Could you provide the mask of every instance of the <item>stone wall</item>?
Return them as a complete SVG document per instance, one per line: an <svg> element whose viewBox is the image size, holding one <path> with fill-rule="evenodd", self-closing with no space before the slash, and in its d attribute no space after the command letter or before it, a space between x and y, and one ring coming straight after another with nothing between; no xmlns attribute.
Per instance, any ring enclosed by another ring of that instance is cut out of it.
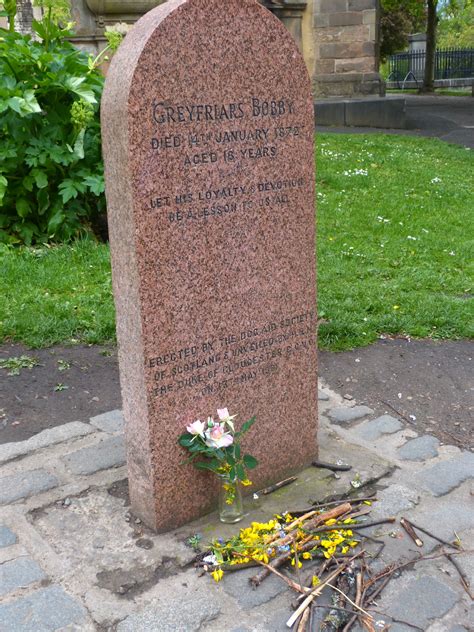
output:
<svg viewBox="0 0 474 632"><path fill-rule="evenodd" d="M313 83L314 96L318 98L333 97L356 97L383 93L384 85L378 72L378 20L379 0L258 0L281 20L291 32L302 52ZM121 21L131 24L144 12L166 0L70 0L72 17L75 23L75 35L72 42L96 55L105 46L104 27ZM23 30L28 30L30 0L17 0L22 12L19 18Z"/></svg>
<svg viewBox="0 0 474 632"><path fill-rule="evenodd" d="M313 79L314 93L316 97L355 97L381 93L383 84L378 73L379 58L378 43L378 0L314 0L313 11L314 67Z"/></svg>

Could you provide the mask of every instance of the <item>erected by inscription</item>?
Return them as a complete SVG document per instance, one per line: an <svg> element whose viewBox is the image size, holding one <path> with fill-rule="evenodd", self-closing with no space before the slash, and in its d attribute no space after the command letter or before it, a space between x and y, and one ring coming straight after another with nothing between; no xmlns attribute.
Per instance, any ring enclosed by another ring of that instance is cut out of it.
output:
<svg viewBox="0 0 474 632"><path fill-rule="evenodd" d="M170 0L142 18L126 37L110 67L101 108L108 208L121 380L127 442L130 492L133 511L150 526L159 530L175 527L211 509L216 498L212 476L181 465L185 457L176 441L188 423L226 407L242 421L256 414L257 422L247 439L260 464L253 474L255 488L283 477L307 464L316 454L317 413L313 107L310 84L304 63L290 35L277 19L254 0L227 0L224 12L220 0Z"/></svg>

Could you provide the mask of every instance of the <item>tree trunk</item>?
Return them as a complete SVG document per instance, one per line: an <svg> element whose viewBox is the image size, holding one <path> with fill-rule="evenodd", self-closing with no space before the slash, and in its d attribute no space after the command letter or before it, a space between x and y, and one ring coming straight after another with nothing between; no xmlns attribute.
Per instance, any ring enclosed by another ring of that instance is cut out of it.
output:
<svg viewBox="0 0 474 632"><path fill-rule="evenodd" d="M426 36L427 34L425 65L424 79L422 91L425 92L430 93L434 92L434 71L436 47L436 32L438 20L437 15L437 10L438 0L427 0L427 27Z"/></svg>

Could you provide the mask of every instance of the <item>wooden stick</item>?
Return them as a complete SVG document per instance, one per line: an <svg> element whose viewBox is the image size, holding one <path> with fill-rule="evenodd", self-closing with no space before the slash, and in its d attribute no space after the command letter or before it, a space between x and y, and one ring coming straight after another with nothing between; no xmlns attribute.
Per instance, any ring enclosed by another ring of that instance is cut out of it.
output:
<svg viewBox="0 0 474 632"><path fill-rule="evenodd" d="M353 509L350 503L345 503L328 511L317 515L306 522L304 526L305 531L310 531L326 521L340 516L347 513ZM297 534L297 529L292 528L286 536L283 537L271 542L272 547L283 546L293 542ZM292 527L296 524L300 524L303 518L302 517L291 523Z"/></svg>
<svg viewBox="0 0 474 632"><path fill-rule="evenodd" d="M266 569L275 574L282 579L292 588L298 592L305 593L310 590L293 581L289 578L284 575L274 568L262 561L255 558L251 558L260 565L265 567ZM240 557L250 557L247 555L243 556L245 555L235 552L233 554Z"/></svg>
<svg viewBox="0 0 474 632"><path fill-rule="evenodd" d="M329 463L317 460L314 460L311 465L315 467L324 469L328 469L332 471L348 471L352 469L352 465L347 465L341 464L341 465Z"/></svg>
<svg viewBox="0 0 474 632"><path fill-rule="evenodd" d="M340 500L330 501L326 503L317 504L313 505L313 509L317 509L324 508L335 505L338 505L345 501L342 499L338 499ZM350 498L350 502L355 504L356 503L364 502L368 501L373 502L377 501L375 494L367 497L359 498Z"/></svg>
<svg viewBox="0 0 474 632"><path fill-rule="evenodd" d="M430 537L436 540L442 544L450 547L459 550L459 546L443 539L424 528L417 525L411 521L404 518L402 519L407 522L414 528L424 533Z"/></svg>
<svg viewBox="0 0 474 632"><path fill-rule="evenodd" d="M422 547L423 545L423 541L419 538L418 537L414 530L412 525L404 518L403 517L400 519L400 523L406 532L418 547Z"/></svg>
<svg viewBox="0 0 474 632"><path fill-rule="evenodd" d="M311 532L312 534L319 533L327 531L336 530L356 530L358 531L369 527L376 526L381 524L392 523L396 522L396 518L390 516L390 518L373 521L366 523L357 523L353 524L341 525L336 524L331 526L318 527Z"/></svg>
<svg viewBox="0 0 474 632"><path fill-rule="evenodd" d="M331 573L329 577L323 582L316 587L307 595L305 599L298 608L291 616L286 623L287 627L291 628L299 617L308 607L315 598L321 594L322 590L342 572L346 567L348 563L342 565L337 569Z"/></svg>
<svg viewBox="0 0 474 632"><path fill-rule="evenodd" d="M294 476L283 480L256 492L257 495L267 495L275 491L296 481L298 477Z"/></svg>
<svg viewBox="0 0 474 632"><path fill-rule="evenodd" d="M297 632L306 632L306 627L309 619L310 613L310 608L308 608L304 611L297 629Z"/></svg>

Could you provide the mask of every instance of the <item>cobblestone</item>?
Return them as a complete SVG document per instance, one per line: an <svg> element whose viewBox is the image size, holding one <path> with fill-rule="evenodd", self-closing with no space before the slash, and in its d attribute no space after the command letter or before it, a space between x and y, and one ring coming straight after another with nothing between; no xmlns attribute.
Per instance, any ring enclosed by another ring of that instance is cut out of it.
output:
<svg viewBox="0 0 474 632"><path fill-rule="evenodd" d="M52 632L74 624L78 625L84 622L86 618L86 611L80 603L65 593L60 586L53 585L36 591L29 595L5 604L0 604L0 620L5 631L18 632Z"/></svg>
<svg viewBox="0 0 474 632"><path fill-rule="evenodd" d="M403 427L402 423L397 419L389 415L383 415L375 419L364 423L357 427L356 432L358 436L368 441L375 441L385 434L392 434L402 429Z"/></svg>
<svg viewBox="0 0 474 632"><path fill-rule="evenodd" d="M403 460L422 461L435 457L438 455L439 440L435 437L431 435L426 435L410 440L398 449L398 457Z"/></svg>
<svg viewBox="0 0 474 632"><path fill-rule="evenodd" d="M44 572L34 560L28 557L21 557L4 563L0 565L0 596L3 596L19 588L40 580L46 578Z"/></svg>
<svg viewBox="0 0 474 632"><path fill-rule="evenodd" d="M323 391L319 389L318 390L318 400L321 401L328 401L329 399L329 395Z"/></svg>
<svg viewBox="0 0 474 632"><path fill-rule="evenodd" d="M402 485L393 484L378 493L378 502L373 505L372 515L379 517L394 516L402 512L410 509L417 504L419 497L416 492Z"/></svg>
<svg viewBox="0 0 474 632"><path fill-rule="evenodd" d="M393 618L404 620L425 630L431 620L440 618L450 610L460 598L451 588L434 577L424 576L411 578L402 589L395 582L386 597L382 598L378 609L385 612Z"/></svg>
<svg viewBox="0 0 474 632"><path fill-rule="evenodd" d="M59 480L53 475L43 469L37 469L18 473L0 478L0 505L4 505L51 489L59 485Z"/></svg>
<svg viewBox="0 0 474 632"><path fill-rule="evenodd" d="M235 599L245 610L264 604L285 591L287 587L278 577L274 576L269 577L259 586L258 591L254 589L248 580L255 574L256 569L251 569L239 571L238 573L229 573L226 577L222 585L224 590Z"/></svg>
<svg viewBox="0 0 474 632"><path fill-rule="evenodd" d="M198 632L205 623L217 617L220 612L220 607L209 599L203 598L194 600L184 601L180 598L173 602L156 604L128 617L117 626L117 632L171 632Z"/></svg>
<svg viewBox="0 0 474 632"><path fill-rule="evenodd" d="M329 418L334 422L339 424L343 424L351 422L360 419L373 413L374 411L370 408L366 406L356 406L352 407L338 407L331 409L328 413Z"/></svg>
<svg viewBox="0 0 474 632"><path fill-rule="evenodd" d="M87 424L77 421L45 430L24 441L8 443L0 445L0 464L42 448L89 434L96 431Z"/></svg>
<svg viewBox="0 0 474 632"><path fill-rule="evenodd" d="M79 475L89 475L101 470L121 466L125 464L126 455L123 436L115 436L104 440L92 446L81 449L67 455L62 459L67 468L73 473Z"/></svg>
<svg viewBox="0 0 474 632"><path fill-rule="evenodd" d="M123 414L121 410L114 410L92 417L90 420L91 425L104 432L109 433L113 433L122 432L124 428L124 421Z"/></svg>
<svg viewBox="0 0 474 632"><path fill-rule="evenodd" d="M7 527L3 525L0 525L0 548L6 547L16 543L17 542L17 538L16 534Z"/></svg>
<svg viewBox="0 0 474 632"><path fill-rule="evenodd" d="M461 455L451 460L438 463L432 467L421 472L418 476L418 480L436 496L441 496L449 492L457 487L463 482L474 477L474 454L469 452L463 452Z"/></svg>

